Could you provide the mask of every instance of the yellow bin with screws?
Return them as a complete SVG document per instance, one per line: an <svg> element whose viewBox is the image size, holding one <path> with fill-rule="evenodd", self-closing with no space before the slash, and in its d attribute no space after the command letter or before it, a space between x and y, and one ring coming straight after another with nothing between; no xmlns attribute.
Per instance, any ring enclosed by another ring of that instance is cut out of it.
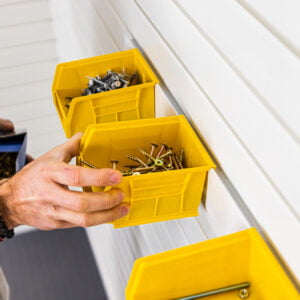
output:
<svg viewBox="0 0 300 300"><path fill-rule="evenodd" d="M123 218L112 222L115 228L123 227L181 218L197 216L202 193L208 170L216 167L185 117L178 116L127 121L122 122L91 125L87 128L81 142L79 156L76 163L84 166L81 161L87 162L99 168L111 167L111 160L119 161L118 168L121 172L125 170L124 166L131 163L127 155L142 157L139 149L149 149L151 143L159 144L164 143L172 147L175 153L184 148L186 168L181 169L143 174L135 176L124 176L123 181L115 187L121 188L125 193L124 201L130 203L130 213ZM91 187L92 191L101 191L101 187ZM112 187L106 187L107 191Z"/></svg>
<svg viewBox="0 0 300 300"><path fill-rule="evenodd" d="M53 100L55 105L66 136L70 137L78 132L83 132L89 124L94 124L138 119L151 118L155 117L154 104L154 87L158 80L156 76L138 49L132 49L123 51L85 59L63 63L57 65L52 87ZM137 73L140 83L130 86L84 96L82 96L82 91L86 89L89 81L88 77L104 76L108 70L120 73L124 72L130 74Z"/></svg>
<svg viewBox="0 0 300 300"><path fill-rule="evenodd" d="M250 287L245 290L240 289L210 295L207 299L218 300L246 299L257 300L299 300L300 296L296 289L283 270L274 256L254 227L240 232L157 254L137 259L133 267L126 289L126 300L140 300L149 299L153 300L198 299L209 291L216 291L229 286L236 286L241 283L249 283ZM195 298L188 298L194 294Z"/></svg>

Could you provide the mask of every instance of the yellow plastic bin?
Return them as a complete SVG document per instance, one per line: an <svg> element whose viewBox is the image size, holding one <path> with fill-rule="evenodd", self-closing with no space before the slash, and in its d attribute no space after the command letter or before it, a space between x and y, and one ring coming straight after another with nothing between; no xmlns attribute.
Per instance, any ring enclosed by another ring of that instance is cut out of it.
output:
<svg viewBox="0 0 300 300"><path fill-rule="evenodd" d="M77 132L84 131L87 126L91 124L129 120L136 119L151 118L155 116L154 105L154 87L158 80L148 64L141 54L137 49L133 49L65 63L57 65L52 88L53 99L64 130L67 137L71 136ZM87 76L94 77L99 74L103 76L109 69L115 72L122 72L124 67L126 73L137 73L141 83L132 86L86 96L82 96L82 90L86 88L88 81ZM68 97L74 98L69 101Z"/></svg>
<svg viewBox="0 0 300 300"><path fill-rule="evenodd" d="M176 151L182 148L184 149L187 168L176 170L144 174L136 176L124 176L122 183L118 185L125 193L125 201L131 205L130 213L125 217L113 222L115 228L142 224L180 218L197 216L203 188L208 170L215 166L208 154L184 116L169 117L159 118L91 125L87 128L81 142L80 153L77 161L78 165L83 160L99 168L111 167L110 160L118 160L121 172L123 166L129 164L128 155L139 156L139 148L149 149L150 143L164 143L172 147ZM101 191L101 187L91 187L92 191Z"/></svg>
<svg viewBox="0 0 300 300"><path fill-rule="evenodd" d="M299 294L255 228L188 246L168 251L136 260L126 288L126 300L142 300L149 299L154 300L177 299L244 282L250 282L249 295L248 300L293 300L300 299ZM239 291L233 291L207 297L204 299L221 300L244 299L239 297Z"/></svg>

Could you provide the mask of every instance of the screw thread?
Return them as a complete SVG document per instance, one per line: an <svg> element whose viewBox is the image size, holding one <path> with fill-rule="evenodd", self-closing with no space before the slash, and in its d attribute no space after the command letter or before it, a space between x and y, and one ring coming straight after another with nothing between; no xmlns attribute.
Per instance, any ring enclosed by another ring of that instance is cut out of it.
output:
<svg viewBox="0 0 300 300"><path fill-rule="evenodd" d="M128 156L128 158L134 161L139 163L145 167L148 167L147 164L140 159L136 157L130 156Z"/></svg>
<svg viewBox="0 0 300 300"><path fill-rule="evenodd" d="M83 160L81 160L81 163L91 168L97 169L97 167Z"/></svg>

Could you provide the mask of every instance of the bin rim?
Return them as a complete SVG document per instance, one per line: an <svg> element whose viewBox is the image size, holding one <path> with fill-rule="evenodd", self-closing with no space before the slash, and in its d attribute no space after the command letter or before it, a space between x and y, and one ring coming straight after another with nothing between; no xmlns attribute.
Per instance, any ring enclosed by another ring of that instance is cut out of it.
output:
<svg viewBox="0 0 300 300"><path fill-rule="evenodd" d="M74 64L78 65L78 67L83 67L81 66L92 64L90 63L95 63L98 61L100 62L104 60L112 59L113 56L117 56L121 55L123 56L127 56L131 54L136 56L142 64L145 69L147 69L147 72L151 79L151 81L154 85L160 81L153 71L149 63L137 48L132 48L132 49L114 52L96 56L71 61L67 62L63 62L56 65L56 68L54 73L54 77L52 85L52 92L56 91L57 89L58 83L60 79L60 73L63 68L67 68L74 67Z"/></svg>

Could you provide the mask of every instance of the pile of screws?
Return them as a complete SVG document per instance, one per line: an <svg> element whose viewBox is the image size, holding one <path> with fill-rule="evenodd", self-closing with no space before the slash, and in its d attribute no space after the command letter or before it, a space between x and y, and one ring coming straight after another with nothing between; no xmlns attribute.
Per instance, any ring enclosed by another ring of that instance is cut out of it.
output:
<svg viewBox="0 0 300 300"><path fill-rule="evenodd" d="M123 71L122 73L113 72L110 70L108 70L105 76L101 78L98 74L96 77L91 77L87 76L88 80L89 79L88 83L88 87L84 90L82 95L84 96L103 92L117 89L130 86L135 85L139 83L139 81L137 73L131 74L127 74Z"/></svg>
<svg viewBox="0 0 300 300"><path fill-rule="evenodd" d="M150 151L148 152L143 149L139 149L140 153L145 157L143 159L137 158L139 157L128 156L129 159L133 161L138 163L138 165L129 165L123 166L129 170L124 171L122 176L139 175L147 173L166 171L185 168L184 163L184 150L180 148L179 154L175 153L172 148L165 144L161 144L160 148L157 144L152 143Z"/></svg>
<svg viewBox="0 0 300 300"><path fill-rule="evenodd" d="M15 152L2 152L4 153L0 153L0 179L7 178L8 178L14 175L16 171L15 166L17 155L17 153Z"/></svg>
<svg viewBox="0 0 300 300"><path fill-rule="evenodd" d="M122 73L119 73L108 70L106 74L102 78L98 75L94 77L87 76L88 80L89 79L87 88L82 91L82 96L85 96L94 94L113 90L131 86L139 84L139 78L137 73L130 74L124 73L124 67ZM70 97L65 97L66 100L70 101L74 98ZM69 104L64 105L69 109Z"/></svg>
<svg viewBox="0 0 300 300"><path fill-rule="evenodd" d="M165 144L161 144L160 147L156 144L152 143L149 153L143 149L139 149L140 153L145 157L142 159L132 156L128 156L129 159L139 164L122 166L128 169L122 172L123 176L138 175L155 172L167 171L172 170L181 169L185 168L184 159L184 150L180 149L178 154L170 147ZM85 165L91 168L97 168L97 167L81 159L81 164ZM117 169L118 160L111 160L112 168Z"/></svg>

